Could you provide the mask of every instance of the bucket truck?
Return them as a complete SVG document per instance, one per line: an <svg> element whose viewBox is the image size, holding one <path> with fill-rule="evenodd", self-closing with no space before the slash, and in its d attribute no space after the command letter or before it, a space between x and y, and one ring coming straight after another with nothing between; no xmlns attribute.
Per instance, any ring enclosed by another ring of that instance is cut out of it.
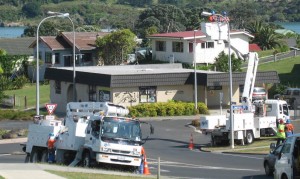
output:
<svg viewBox="0 0 300 179"><path fill-rule="evenodd" d="M55 159L57 163L73 166L80 164L86 167L93 166L98 163L105 164L113 164L127 166L136 169L140 166L142 159L142 144L145 143L148 137L142 139L142 133L141 126L143 123L150 126L149 133L152 134L154 129L151 124L131 118L125 117L128 113L128 109L124 107L107 102L72 102L67 104L66 116L64 120L42 120L36 123L29 125L28 141L23 149L27 154L26 160L29 162L47 162L47 156L48 154L46 142L47 142L49 133L53 133L57 138L55 143L56 147L56 152Z"/></svg>
<svg viewBox="0 0 300 179"><path fill-rule="evenodd" d="M255 138L259 138L263 135L273 135L277 132L276 124L279 119L286 119L287 116L289 116L289 111L288 106L286 102L282 100L258 100L252 101L252 95L254 87L258 63L259 59L258 54L254 52L250 52L248 55L248 67L245 80L244 86L244 90L242 94L242 105L238 106L232 106L233 114L232 118L233 122L234 139L239 140L243 144L249 144L253 142ZM211 132L211 137L213 145L224 143L229 143L230 138L231 127L229 117L231 116L221 115L216 116L200 116L200 126L201 130L207 132Z"/></svg>

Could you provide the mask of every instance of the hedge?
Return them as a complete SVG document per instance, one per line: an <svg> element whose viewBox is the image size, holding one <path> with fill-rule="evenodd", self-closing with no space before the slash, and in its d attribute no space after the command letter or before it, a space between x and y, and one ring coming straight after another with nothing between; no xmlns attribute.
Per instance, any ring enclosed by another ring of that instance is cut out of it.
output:
<svg viewBox="0 0 300 179"><path fill-rule="evenodd" d="M172 101L168 102L164 102L166 103L161 102L155 103L145 103L134 106L129 107L129 114L130 116L141 117L146 117L167 116L188 116L198 114L209 114L209 111L207 107L204 103L200 102L197 103L197 110L195 110L195 106L194 103L190 102Z"/></svg>

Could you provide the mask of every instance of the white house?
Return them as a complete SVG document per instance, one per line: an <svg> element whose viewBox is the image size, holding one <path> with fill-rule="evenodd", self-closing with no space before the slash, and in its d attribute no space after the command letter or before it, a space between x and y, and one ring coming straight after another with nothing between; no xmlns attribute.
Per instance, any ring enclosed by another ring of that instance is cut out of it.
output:
<svg viewBox="0 0 300 179"><path fill-rule="evenodd" d="M195 60L197 64L212 64L215 62L215 58L223 51L228 55L228 40L215 40L202 31L198 30L196 31L172 32L170 33L154 34L147 37L152 41L152 59L156 60L172 62L180 62L184 63L193 64L194 62L194 54L195 56ZM247 54L249 51L249 39L254 37L247 32L243 30L230 30L230 37L231 53L235 53L238 58L241 55Z"/></svg>

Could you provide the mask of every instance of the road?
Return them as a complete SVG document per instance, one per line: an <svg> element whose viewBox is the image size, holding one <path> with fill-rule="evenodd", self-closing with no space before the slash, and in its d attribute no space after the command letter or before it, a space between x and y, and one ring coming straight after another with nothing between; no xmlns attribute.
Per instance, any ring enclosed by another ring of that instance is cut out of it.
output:
<svg viewBox="0 0 300 179"><path fill-rule="evenodd" d="M187 127L187 124L191 122L191 120L165 120L161 121L151 121L151 122L155 128L155 132L144 145L150 170L152 174L156 175L157 171L157 161L160 156L161 176L171 176L177 178L222 178L226 179L245 178L255 178L253 179L268 178L264 174L264 172L262 164L264 155L249 155L229 154L217 153L203 152L199 150L200 146L205 145L210 142L209 136L195 132L193 128ZM12 153L16 153L21 152L21 146L18 144L0 144L0 163L23 163L24 161L25 155L9 155ZM188 147L191 135L193 136L194 150L189 150Z"/></svg>

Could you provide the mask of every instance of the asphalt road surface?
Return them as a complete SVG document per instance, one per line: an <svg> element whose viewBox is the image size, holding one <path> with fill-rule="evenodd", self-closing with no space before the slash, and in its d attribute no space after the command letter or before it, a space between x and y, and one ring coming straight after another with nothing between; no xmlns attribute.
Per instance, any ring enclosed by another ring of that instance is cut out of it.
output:
<svg viewBox="0 0 300 179"><path fill-rule="evenodd" d="M186 179L199 178L213 178L236 179L241 178L245 179L249 178L258 179L267 178L273 178L265 176L262 162L264 155L229 154L205 152L199 150L200 146L208 144L211 136L195 132L193 128L188 127L187 124L191 122L191 120L164 120L162 121L151 121L155 129L154 135L150 136L144 145L151 174L156 175L158 166L158 158L160 158L160 166L161 176L170 176L176 178ZM18 144L0 144L0 163L23 163L25 158L24 154L20 155L22 147ZM188 149L191 133L193 137L194 147L193 151ZM292 121L298 133L300 126L300 121ZM13 123L15 128L23 125L27 127L29 123L18 124L20 123ZM149 129L144 127L144 138ZM1 121L0 127L9 126L9 124L4 125Z"/></svg>

